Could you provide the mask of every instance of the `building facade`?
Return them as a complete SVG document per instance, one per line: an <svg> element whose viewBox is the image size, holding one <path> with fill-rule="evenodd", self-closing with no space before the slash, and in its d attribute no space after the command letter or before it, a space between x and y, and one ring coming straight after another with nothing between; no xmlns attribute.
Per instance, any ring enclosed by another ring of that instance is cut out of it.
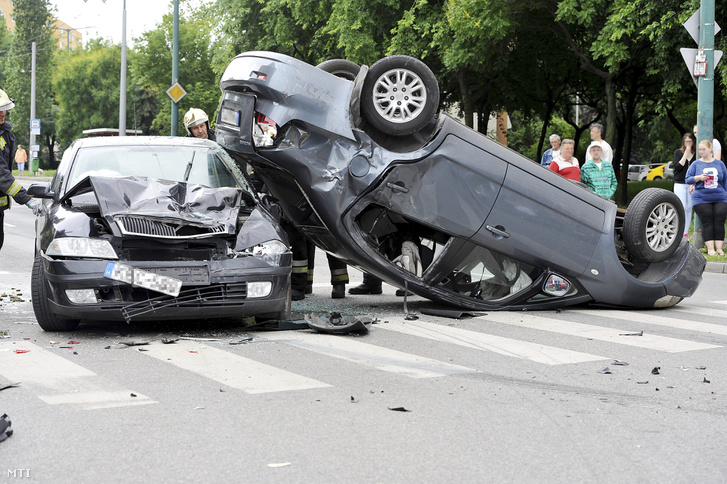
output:
<svg viewBox="0 0 727 484"><path fill-rule="evenodd" d="M63 49L72 50L78 47L82 46L82 34L61 20L54 19L54 36L56 40L58 48ZM4 21L7 29L12 32L15 28L15 23L13 17L13 0L0 0L0 21Z"/></svg>

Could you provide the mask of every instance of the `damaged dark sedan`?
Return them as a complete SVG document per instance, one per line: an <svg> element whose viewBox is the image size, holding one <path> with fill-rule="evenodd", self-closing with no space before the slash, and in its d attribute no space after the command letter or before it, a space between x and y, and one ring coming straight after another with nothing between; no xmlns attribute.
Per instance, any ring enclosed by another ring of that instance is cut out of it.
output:
<svg viewBox="0 0 727 484"><path fill-rule="evenodd" d="M238 161L251 164L294 225L326 251L390 283L430 299L472 309L546 309L586 303L616 307L645 308L673 306L696 291L706 264L704 257L682 237L684 214L679 198L666 190L648 189L637 196L627 210L546 169L438 111L439 92L436 78L423 62L403 55L383 58L369 68L341 60L328 61L316 67L284 55L268 52L249 52L238 55L225 70L220 85L223 95L217 119L217 139Z"/></svg>
<svg viewBox="0 0 727 484"><path fill-rule="evenodd" d="M288 320L290 313L290 278L292 258L287 239L274 215L257 199L245 175L225 151L212 141L188 138L134 137L108 137L76 140L67 150L52 182L30 186L29 194L44 200L36 224L36 255L31 286L34 312L42 329L50 331L74 330L81 320L137 320L200 319L251 316Z"/></svg>

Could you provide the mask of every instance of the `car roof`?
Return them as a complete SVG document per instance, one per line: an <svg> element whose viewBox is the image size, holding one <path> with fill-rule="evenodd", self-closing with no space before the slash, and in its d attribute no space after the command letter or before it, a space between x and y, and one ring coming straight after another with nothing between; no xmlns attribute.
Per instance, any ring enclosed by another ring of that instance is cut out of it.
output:
<svg viewBox="0 0 727 484"><path fill-rule="evenodd" d="M153 136L125 136L121 137L115 136L101 137L82 138L77 140L73 143L75 148L97 147L108 146L179 146L202 147L218 147L217 143L210 140L191 137Z"/></svg>

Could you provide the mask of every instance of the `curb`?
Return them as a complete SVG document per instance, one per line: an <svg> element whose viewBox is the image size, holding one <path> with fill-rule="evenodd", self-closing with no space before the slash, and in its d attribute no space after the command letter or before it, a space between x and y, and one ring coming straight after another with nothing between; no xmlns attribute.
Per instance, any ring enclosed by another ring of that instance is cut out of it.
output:
<svg viewBox="0 0 727 484"><path fill-rule="evenodd" d="M705 272L718 273L727 273L727 263L723 262L708 261L706 265Z"/></svg>

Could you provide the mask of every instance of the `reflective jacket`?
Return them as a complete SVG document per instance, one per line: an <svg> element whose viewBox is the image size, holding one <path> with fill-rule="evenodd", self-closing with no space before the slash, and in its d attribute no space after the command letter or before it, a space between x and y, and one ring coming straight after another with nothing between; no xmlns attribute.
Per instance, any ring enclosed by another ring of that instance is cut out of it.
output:
<svg viewBox="0 0 727 484"><path fill-rule="evenodd" d="M26 191L18 181L16 181L12 174L12 162L15 149L15 138L12 132L12 124L6 121L3 125L0 125L0 210L5 210L10 208L10 198L21 204L27 203L31 198L27 195Z"/></svg>

